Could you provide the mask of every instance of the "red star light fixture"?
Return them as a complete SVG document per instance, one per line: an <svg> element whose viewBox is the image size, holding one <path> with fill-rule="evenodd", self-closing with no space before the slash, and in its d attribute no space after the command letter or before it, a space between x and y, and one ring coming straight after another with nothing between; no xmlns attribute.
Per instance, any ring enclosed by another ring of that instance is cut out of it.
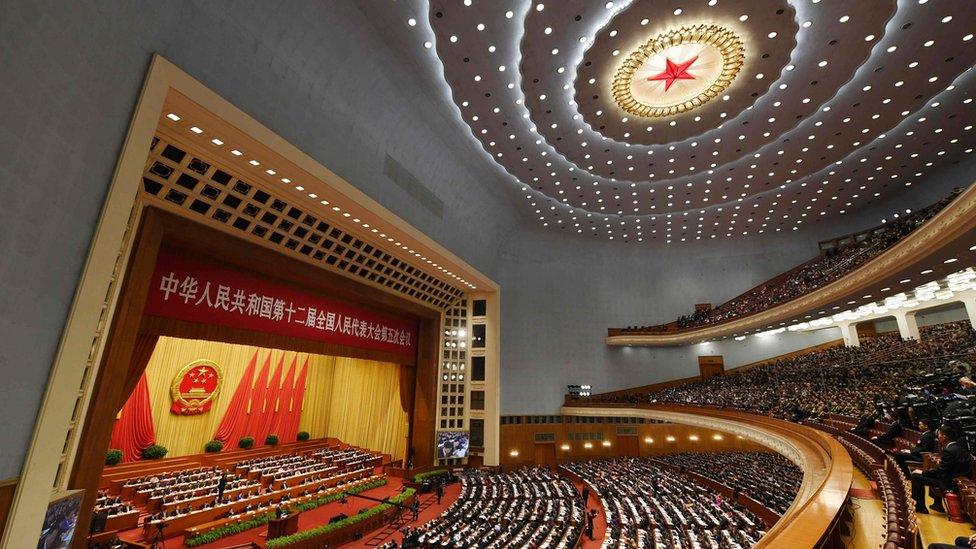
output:
<svg viewBox="0 0 976 549"><path fill-rule="evenodd" d="M699 25L675 30L653 37L630 54L617 70L611 85L612 96L619 107L628 114L644 117L665 117L683 113L701 106L724 92L736 77L744 63L744 48L742 40L727 28L715 25Z"/></svg>
<svg viewBox="0 0 976 549"><path fill-rule="evenodd" d="M688 72L688 68L698 59L697 55L686 61L681 63L674 63L670 58L666 58L666 69L658 74L646 78L647 81L665 81L665 91L668 91L677 80L693 80L696 78Z"/></svg>

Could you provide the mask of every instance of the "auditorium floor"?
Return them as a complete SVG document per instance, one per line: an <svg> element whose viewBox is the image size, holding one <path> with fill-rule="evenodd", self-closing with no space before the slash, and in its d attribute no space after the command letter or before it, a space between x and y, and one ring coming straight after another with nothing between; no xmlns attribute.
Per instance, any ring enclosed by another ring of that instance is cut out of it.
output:
<svg viewBox="0 0 976 549"><path fill-rule="evenodd" d="M883 505L873 492L872 484L861 471L854 469L853 489L859 497L851 496L854 520L852 536L844 540L850 549L877 549L881 544L885 530L885 521ZM947 520L945 515L933 512L928 515L918 515L918 521L922 542L921 547L926 547L930 544L939 542L950 543L958 536L971 536L974 531L971 523L954 523ZM932 504L931 497L927 503Z"/></svg>

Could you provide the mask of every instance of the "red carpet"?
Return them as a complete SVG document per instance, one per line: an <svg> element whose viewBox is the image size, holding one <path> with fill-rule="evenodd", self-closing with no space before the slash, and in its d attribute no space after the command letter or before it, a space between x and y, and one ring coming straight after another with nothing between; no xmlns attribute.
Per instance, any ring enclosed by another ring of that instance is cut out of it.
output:
<svg viewBox="0 0 976 549"><path fill-rule="evenodd" d="M850 488L850 496L861 499L878 499L878 497L874 490L866 489L854 488Z"/></svg>
<svg viewBox="0 0 976 549"><path fill-rule="evenodd" d="M602 502L597 494L591 492L585 506L585 513L592 509L596 509L598 513L594 521L594 525L593 540L590 540L585 533L585 522L584 525L584 532L581 539L580 549L599 549L602 545L603 540L606 534L607 527L605 511ZM578 483L577 488L581 490L583 485L582 483Z"/></svg>
<svg viewBox="0 0 976 549"><path fill-rule="evenodd" d="M375 502L350 496L345 504L337 501L300 514L299 519L299 530L306 530L327 523L330 518L340 513L353 515L364 509L378 504ZM253 541L263 540L267 533L267 527L263 526L231 536L226 537L209 544L197 546L202 549L219 549ZM435 505L420 513L421 522L411 524L420 524L438 515L458 497L460 488L458 484L447 488L441 505ZM389 484L363 493L365 495L377 498L392 496L400 492L403 482L401 478L389 477ZM166 549L186 549L183 543L183 535L166 539ZM142 530L141 528L121 533L119 537L125 540L136 541L142 538ZM347 545L351 547L366 547L365 542L373 536L368 535L360 543ZM433 498L433 494L421 496L425 498Z"/></svg>

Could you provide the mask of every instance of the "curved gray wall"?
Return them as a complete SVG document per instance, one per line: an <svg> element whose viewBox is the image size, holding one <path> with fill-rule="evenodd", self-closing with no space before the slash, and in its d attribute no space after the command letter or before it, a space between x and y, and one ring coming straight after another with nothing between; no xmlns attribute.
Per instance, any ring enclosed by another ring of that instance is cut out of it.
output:
<svg viewBox="0 0 976 549"><path fill-rule="evenodd" d="M726 367L734 367L839 338L836 328L802 335L788 332L772 337L722 341L707 347L696 345L674 348L607 347L603 342L607 328L661 323L691 311L695 303L719 304L818 254L817 242L878 225L893 213L928 205L947 195L954 186L968 186L976 174L976 158L933 174L925 183L869 208L820 223L791 234L777 233L755 238L653 246L616 243L528 228L511 237L502 256L501 388L503 414L551 414L557 412L568 384L590 383L599 392L698 375L697 355L724 354Z"/></svg>

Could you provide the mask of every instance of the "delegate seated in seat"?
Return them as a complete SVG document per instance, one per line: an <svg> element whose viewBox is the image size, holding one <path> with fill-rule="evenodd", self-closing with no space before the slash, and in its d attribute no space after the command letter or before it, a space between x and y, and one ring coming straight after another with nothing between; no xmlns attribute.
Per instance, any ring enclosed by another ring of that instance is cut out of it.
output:
<svg viewBox="0 0 976 549"><path fill-rule="evenodd" d="M943 491L955 488L955 477L969 477L972 473L972 456L967 448L959 441L961 433L955 425L943 425L939 430L939 441L943 446L939 465L934 469L924 472L919 469L912 471L911 479L912 487L912 497L916 503L916 513L928 514L928 508L925 503L925 486L937 488ZM932 509L943 514L945 511L940 500L936 500Z"/></svg>

